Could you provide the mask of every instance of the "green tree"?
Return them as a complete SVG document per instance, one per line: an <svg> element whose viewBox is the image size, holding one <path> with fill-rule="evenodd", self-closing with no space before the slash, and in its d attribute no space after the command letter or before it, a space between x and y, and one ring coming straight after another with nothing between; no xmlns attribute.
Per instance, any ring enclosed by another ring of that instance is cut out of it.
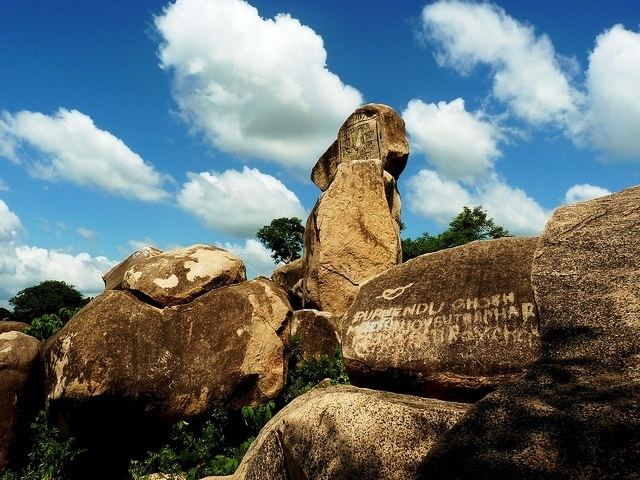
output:
<svg viewBox="0 0 640 480"><path fill-rule="evenodd" d="M420 255L465 244L472 241L512 236L504 227L496 225L494 221L480 205L471 209L465 206L460 214L452 219L447 230L435 236L425 233L415 239L407 238L402 240L403 262Z"/></svg>
<svg viewBox="0 0 640 480"><path fill-rule="evenodd" d="M83 306L89 301L83 295L72 286L63 281L49 280L40 283L39 285L26 288L22 290L8 301L14 308L13 314L14 320L30 323L34 319L42 316L46 314L58 314L62 308L74 309Z"/></svg>
<svg viewBox="0 0 640 480"><path fill-rule="evenodd" d="M272 219L269 225L264 226L258 230L257 237L263 245L272 251L272 258L276 264L280 262L288 263L299 258L300 258L303 244L304 227L301 223L301 219L294 217L290 218L284 217Z"/></svg>
<svg viewBox="0 0 640 480"><path fill-rule="evenodd" d="M11 311L3 307L0 307L0 321L7 319L8 320L12 320L13 314Z"/></svg>

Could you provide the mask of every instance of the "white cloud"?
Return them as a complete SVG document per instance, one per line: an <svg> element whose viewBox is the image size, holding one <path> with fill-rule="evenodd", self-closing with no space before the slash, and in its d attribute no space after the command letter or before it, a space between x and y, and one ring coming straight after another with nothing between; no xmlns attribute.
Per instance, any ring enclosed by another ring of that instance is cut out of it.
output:
<svg viewBox="0 0 640 480"><path fill-rule="evenodd" d="M0 199L0 242L11 242L16 239L17 235L22 229L22 225L18 216L12 212L4 201Z"/></svg>
<svg viewBox="0 0 640 480"><path fill-rule="evenodd" d="M9 191L10 189L9 184L8 186L7 182L2 179L0 179L0 191Z"/></svg>
<svg viewBox="0 0 640 480"><path fill-rule="evenodd" d="M436 42L439 47L436 57L440 64L450 66L462 73L467 73L479 63L492 67L493 79L493 94L499 100L506 103L516 115L534 124L554 122L562 123L567 114L574 112L581 96L569 83L569 72L563 71L563 65L576 70L576 62L556 55L553 45L546 35L536 35L532 27L518 22L498 6L487 3L482 4L453 0L441 0L425 7L422 13L423 26L425 35Z"/></svg>
<svg viewBox="0 0 640 480"><path fill-rule="evenodd" d="M83 227L78 227L76 230L77 233L86 240L91 241L95 240L96 236L96 232L93 230Z"/></svg>
<svg viewBox="0 0 640 480"><path fill-rule="evenodd" d="M196 131L203 132L209 141L219 149L240 155L275 161L285 166L307 168L313 164L335 137L337 130L348 114L364 100L356 89L342 83L338 76L328 70L326 64L327 55L321 36L286 13L271 19L262 19L256 8L241 0L178 0L154 20L162 39L159 51L161 67L171 73L173 95L182 115Z"/></svg>
<svg viewBox="0 0 640 480"><path fill-rule="evenodd" d="M629 31L619 24L597 37L595 47L589 58L589 67L587 73L587 83L588 93L586 114L575 119L575 124L583 129L577 133L582 143L590 143L614 158L631 159L640 159L640 97L638 93L640 89L640 33Z"/></svg>
<svg viewBox="0 0 640 480"><path fill-rule="evenodd" d="M305 218L306 212L296 195L277 179L256 169L244 167L242 171L230 170L221 173L215 172L188 173L189 180L184 184L177 197L178 203L182 208L197 217L207 225L217 231L245 237L253 236L259 228L270 223L273 218L282 217L294 217Z"/></svg>
<svg viewBox="0 0 640 480"><path fill-rule="evenodd" d="M270 277L273 271L277 266L271 257L271 252L258 241L254 239L246 239L244 245L233 243L224 243L223 248L235 254L242 259L245 264L247 271L247 278L251 279L257 276L263 276Z"/></svg>
<svg viewBox="0 0 640 480"><path fill-rule="evenodd" d="M64 180L80 185L94 186L116 195L148 201L158 201L168 195L162 188L163 178L153 167L132 151L119 139L110 133L97 127L90 117L76 110L61 109L51 116L36 112L24 111L13 114L3 111L0 121L0 154L10 160L17 161L30 154L25 151L20 152L20 147L31 147L35 153L33 161L29 162L30 173L35 177L51 181Z"/></svg>
<svg viewBox="0 0 640 480"><path fill-rule="evenodd" d="M17 234L21 229L20 219L0 199L0 303L6 304L6 300L24 288L38 284L45 280L62 280L73 285L86 295L94 295L100 292L105 287L101 278L103 273L107 271L116 263L102 256L93 257L84 251L75 255L65 252L17 244Z"/></svg>
<svg viewBox="0 0 640 480"><path fill-rule="evenodd" d="M483 120L480 113L473 114L466 111L463 98L457 98L449 103L443 102L428 104L416 99L410 101L402 115L412 142L416 150L424 153L429 163L441 173L451 178L471 181L486 174L492 169L494 162L501 154L497 146L502 137L499 129L489 122Z"/></svg>
<svg viewBox="0 0 640 480"><path fill-rule="evenodd" d="M470 193L456 181L444 179L434 171L424 169L408 179L408 207L412 212L434 220L441 224L446 224L454 216L461 211L463 206L470 206L473 202Z"/></svg>
<svg viewBox="0 0 640 480"><path fill-rule="evenodd" d="M576 184L568 189L565 195L565 203L574 203L589 200L611 194L612 192L605 188L588 184Z"/></svg>
<svg viewBox="0 0 640 480"><path fill-rule="evenodd" d="M522 190L505 184L497 175L493 174L489 179L478 184L472 188L466 188L458 182L442 178L437 172L428 170L421 170L418 174L409 179L408 204L410 211L445 225L466 206L472 207L481 205L498 224L508 229L512 234L521 235L535 235L541 232L550 214Z"/></svg>

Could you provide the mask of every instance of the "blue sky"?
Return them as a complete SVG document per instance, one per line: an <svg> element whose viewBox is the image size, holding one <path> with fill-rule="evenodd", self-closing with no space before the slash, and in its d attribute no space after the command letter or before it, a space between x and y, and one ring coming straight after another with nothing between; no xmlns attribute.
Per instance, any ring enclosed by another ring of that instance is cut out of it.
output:
<svg viewBox="0 0 640 480"><path fill-rule="evenodd" d="M456 1L350 2L195 0L131 2L63 1L0 2L0 303L23 288L51 278L66 280L90 295L101 290L100 273L146 243L165 249L197 243L212 243L231 249L245 259L251 274L268 274L273 266L268 254L252 237L256 229L276 216L306 216L320 192L307 178L316 159L331 142L341 122L361 102L380 102L394 107L405 119L413 150L400 182L406 236L440 232L463 205L483 205L497 221L519 235L538 235L552 210L565 202L587 199L640 183L640 4L636 1L588 2L580 1L476 3Z"/></svg>

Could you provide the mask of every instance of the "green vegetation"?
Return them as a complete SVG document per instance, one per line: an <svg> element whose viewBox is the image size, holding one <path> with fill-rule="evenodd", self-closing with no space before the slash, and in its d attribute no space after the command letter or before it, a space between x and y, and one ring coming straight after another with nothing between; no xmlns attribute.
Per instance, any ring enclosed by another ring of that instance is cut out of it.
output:
<svg viewBox="0 0 640 480"><path fill-rule="evenodd" d="M462 212L452 219L447 230L435 236L425 233L415 239L407 238L402 240L403 262L420 255L465 244L472 241L498 238L511 236L507 230L495 224L494 220L479 206L472 209L464 206Z"/></svg>
<svg viewBox="0 0 640 480"><path fill-rule="evenodd" d="M229 438L232 426L227 412L221 408L216 409L208 419L197 429L184 420L174 424L169 442L156 451L147 453L143 460L135 460L131 462L129 472L133 480L140 480L152 473L180 474L185 476L187 480L196 480L205 476L233 474L260 429L272 418L275 402L269 402L253 408L248 406L242 408L241 415L244 420L243 425L235 425L234 433L237 438L239 428L247 437L235 445Z"/></svg>
<svg viewBox="0 0 640 480"><path fill-rule="evenodd" d="M290 368L283 398L286 403L299 396L311 390L320 382L325 379L329 379L332 384L349 384L349 379L345 367L340 347L337 347L334 353L330 356L325 354L307 359L302 358L297 347L298 341L294 336L291 341L292 345L289 361Z"/></svg>
<svg viewBox="0 0 640 480"><path fill-rule="evenodd" d="M57 314L45 314L40 317L33 319L29 327L25 329L24 333L32 336L44 342L58 331L76 314L81 310L81 306L76 308L61 308Z"/></svg>
<svg viewBox="0 0 640 480"><path fill-rule="evenodd" d="M23 468L16 470L8 470L0 476L0 480L63 480L70 477L74 461L84 452L77 447L74 438L63 440L59 431L48 423L46 412L40 411L33 420L30 426L30 443L26 459L26 464Z"/></svg>
<svg viewBox="0 0 640 480"><path fill-rule="evenodd" d="M47 280L36 286L25 288L9 299L9 303L13 306L13 320L29 323L34 319L47 314L57 314L62 308L73 309L83 307L91 299L85 299L82 294L72 286L63 281Z"/></svg>
<svg viewBox="0 0 640 480"><path fill-rule="evenodd" d="M291 218L281 217L272 220L270 224L259 229L256 235L263 245L272 251L272 258L276 264L280 262L288 263L301 257L303 243L304 227L301 223L301 219L294 217Z"/></svg>
<svg viewBox="0 0 640 480"><path fill-rule="evenodd" d="M5 320L13 320L13 313L9 310L3 307L0 307L0 321Z"/></svg>

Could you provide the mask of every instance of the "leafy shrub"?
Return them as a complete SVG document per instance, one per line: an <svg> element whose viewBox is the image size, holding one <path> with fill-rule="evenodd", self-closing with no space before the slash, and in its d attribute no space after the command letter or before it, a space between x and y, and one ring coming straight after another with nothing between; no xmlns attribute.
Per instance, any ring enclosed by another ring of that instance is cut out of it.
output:
<svg viewBox="0 0 640 480"><path fill-rule="evenodd" d="M188 480L193 480L212 475L228 475L234 473L246 452L255 438L254 436L272 416L276 403L272 401L255 407L243 406L241 413L248 437L237 445L233 445L226 434L232 426L226 411L221 408L215 410L207 421L198 429L185 421L180 421L173 425L170 441L156 452L149 452L143 460L135 460L131 462L129 473L134 480L143 479L154 472L184 476Z"/></svg>
<svg viewBox="0 0 640 480"><path fill-rule="evenodd" d="M25 329L24 333L32 336L44 342L58 331L77 313L81 310L81 306L76 308L61 308L57 314L45 314L32 320L30 326Z"/></svg>
<svg viewBox="0 0 640 480"><path fill-rule="evenodd" d="M302 358L297 348L298 340L293 337L290 357L290 368L284 395L284 401L287 403L293 399L311 390L320 382L325 379L330 379L332 384L349 384L349 378L344 365L341 348L337 347L331 356L325 354L307 359Z"/></svg>
<svg viewBox="0 0 640 480"><path fill-rule="evenodd" d="M0 476L0 480L64 480L70 478L70 473L74 462L84 451L77 448L75 439L62 440L59 430L48 423L46 411L40 411L30 425L30 444L28 452L26 465L18 471L7 471Z"/></svg>

